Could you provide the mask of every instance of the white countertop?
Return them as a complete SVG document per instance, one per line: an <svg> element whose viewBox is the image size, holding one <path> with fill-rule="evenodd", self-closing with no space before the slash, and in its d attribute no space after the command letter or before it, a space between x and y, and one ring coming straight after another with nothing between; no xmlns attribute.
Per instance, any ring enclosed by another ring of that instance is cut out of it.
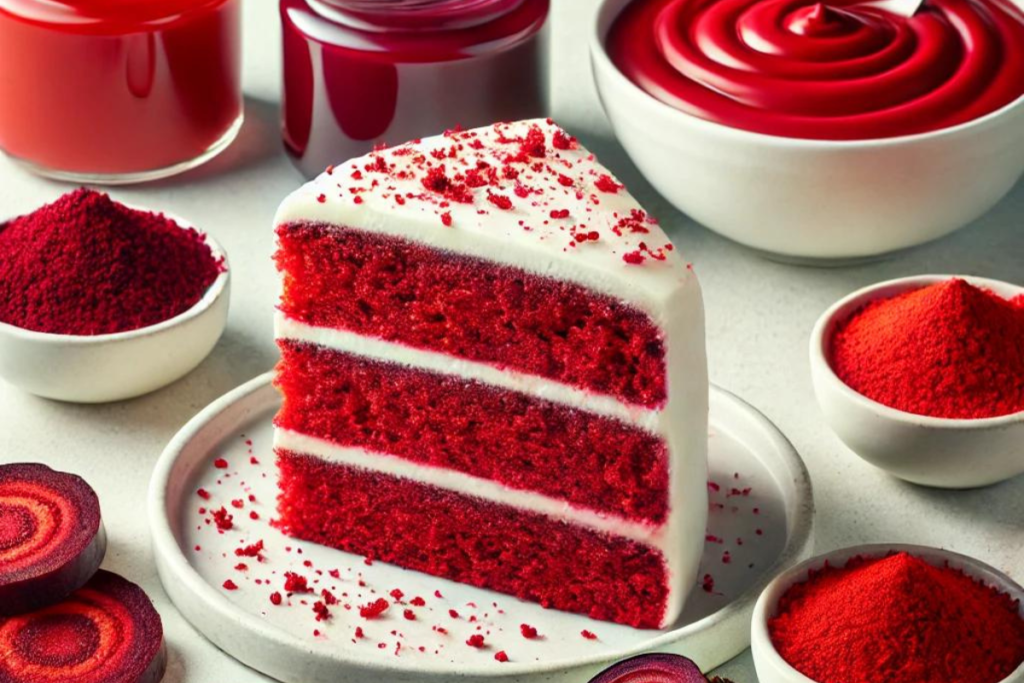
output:
<svg viewBox="0 0 1024 683"><path fill-rule="evenodd" d="M872 282L921 272L962 273L1024 283L1024 183L979 223L938 242L872 265L838 269L799 267L772 263L701 228L669 206L642 179L612 137L591 83L585 37L595 0L555 0L555 119L590 146L664 225L675 242L694 263L705 290L712 380L755 404L780 426L807 461L816 489L818 550L868 542L909 542L946 547L982 559L1024 582L1024 477L981 491L949 492L922 489L891 479L853 456L823 424L811 390L806 343L815 318L840 296ZM114 198L179 214L213 235L229 253L235 278L229 328L209 359L189 376L170 387L137 400L103 406L77 406L38 399L0 383L0 462L38 461L83 475L100 494L111 543L104 566L142 584L154 599L164 619L170 651L169 683L249 683L268 680L219 652L180 617L164 595L153 567L144 504L151 468L167 441L187 420L216 397L270 368L277 357L271 333L275 284L272 263L272 217L279 201L303 181L282 152L277 122L280 54L276 2L253 0L245 4L245 57L246 123L235 146L203 169L157 184L113 191ZM34 178L0 157L0 215L24 214L62 194L68 187ZM717 672L740 683L756 681L748 652Z"/></svg>

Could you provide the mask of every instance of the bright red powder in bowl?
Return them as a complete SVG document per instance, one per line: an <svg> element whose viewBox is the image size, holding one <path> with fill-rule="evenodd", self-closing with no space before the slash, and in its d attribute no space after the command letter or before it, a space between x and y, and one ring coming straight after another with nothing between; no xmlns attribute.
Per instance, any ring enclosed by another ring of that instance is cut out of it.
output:
<svg viewBox="0 0 1024 683"><path fill-rule="evenodd" d="M184 229L166 216L132 209L113 201L105 194L81 188L28 215L0 225L0 322L39 332L78 335L95 335L122 332L149 326L181 314L196 304L223 270L223 260L215 258L202 235L193 229Z"/></svg>
<svg viewBox="0 0 1024 683"><path fill-rule="evenodd" d="M838 376L851 388L875 401L906 412L943 418L976 419L994 417L1024 411L1024 295L1009 300L957 278L867 304L838 328L831 342L831 365Z"/></svg>
<svg viewBox="0 0 1024 683"><path fill-rule="evenodd" d="M1007 677L1024 661L1024 624L1017 601L951 567L933 566L904 552L879 559L854 558L844 567L827 566L810 574L806 582L794 585L781 597L776 615L768 621L770 637L780 656L807 677L823 683L997 683Z"/></svg>

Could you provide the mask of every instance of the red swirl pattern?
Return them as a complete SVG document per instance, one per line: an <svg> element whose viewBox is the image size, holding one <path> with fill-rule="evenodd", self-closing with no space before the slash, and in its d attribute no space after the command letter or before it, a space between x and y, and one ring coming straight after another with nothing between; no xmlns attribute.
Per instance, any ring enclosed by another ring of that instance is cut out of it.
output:
<svg viewBox="0 0 1024 683"><path fill-rule="evenodd" d="M805 0L635 0L619 15L608 37L609 55L623 74L652 96L689 114L732 127L785 137L842 140L882 138L932 131L967 122L1006 106L1024 94L1024 13L1007 0L929 0L909 19L855 0L837 0L826 5Z"/></svg>
<svg viewBox="0 0 1024 683"><path fill-rule="evenodd" d="M99 571L89 583L61 603L32 613L0 620L0 683L154 683L162 677L166 665L161 620L141 588L112 573Z"/></svg>
<svg viewBox="0 0 1024 683"><path fill-rule="evenodd" d="M84 584L100 565L105 549L105 544L98 499L88 484L78 477L35 464L0 465L0 614L12 614L35 609L60 600Z"/></svg>

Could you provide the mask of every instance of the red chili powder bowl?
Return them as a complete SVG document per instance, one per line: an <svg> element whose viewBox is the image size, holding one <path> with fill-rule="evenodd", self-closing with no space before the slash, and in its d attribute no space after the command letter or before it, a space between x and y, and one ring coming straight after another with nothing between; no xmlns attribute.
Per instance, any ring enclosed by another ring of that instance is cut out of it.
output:
<svg viewBox="0 0 1024 683"><path fill-rule="evenodd" d="M838 324L828 342L828 358L833 371L849 387L869 399L907 413L950 419L983 419L1024 412L1024 294L1010 300L957 277L868 303Z"/></svg>
<svg viewBox="0 0 1024 683"><path fill-rule="evenodd" d="M927 561L903 551L872 558L856 556L837 567L829 564L809 572L805 581L790 586L782 595L766 627L773 647L783 660L806 677L821 683L999 683L1014 674L1024 663L1024 624L1018 599L961 570L936 560L940 550Z"/></svg>
<svg viewBox="0 0 1024 683"><path fill-rule="evenodd" d="M148 327L180 315L197 304L224 269L223 258L216 257L202 234L191 228L184 227L165 215L136 210L111 200L108 195L81 188L28 215L0 224L0 322L20 328L41 333L86 336L113 334Z"/></svg>

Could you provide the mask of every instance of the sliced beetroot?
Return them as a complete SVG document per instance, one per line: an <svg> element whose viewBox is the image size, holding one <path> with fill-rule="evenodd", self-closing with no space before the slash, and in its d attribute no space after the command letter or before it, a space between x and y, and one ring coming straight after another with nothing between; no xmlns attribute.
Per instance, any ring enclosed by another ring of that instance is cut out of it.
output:
<svg viewBox="0 0 1024 683"><path fill-rule="evenodd" d="M141 588L113 573L100 570L89 582L62 602L31 613L0 619L0 683L159 683L166 669L166 656L161 619Z"/></svg>
<svg viewBox="0 0 1024 683"><path fill-rule="evenodd" d="M685 657L678 655L657 653L640 655L615 664L592 679L591 683L707 683L707 679L693 662Z"/></svg>
<svg viewBox="0 0 1024 683"><path fill-rule="evenodd" d="M59 602L84 585L98 570L106 551L106 538L101 518L98 498L92 488L78 476L56 471L40 464L0 465L0 617L36 610Z"/></svg>

